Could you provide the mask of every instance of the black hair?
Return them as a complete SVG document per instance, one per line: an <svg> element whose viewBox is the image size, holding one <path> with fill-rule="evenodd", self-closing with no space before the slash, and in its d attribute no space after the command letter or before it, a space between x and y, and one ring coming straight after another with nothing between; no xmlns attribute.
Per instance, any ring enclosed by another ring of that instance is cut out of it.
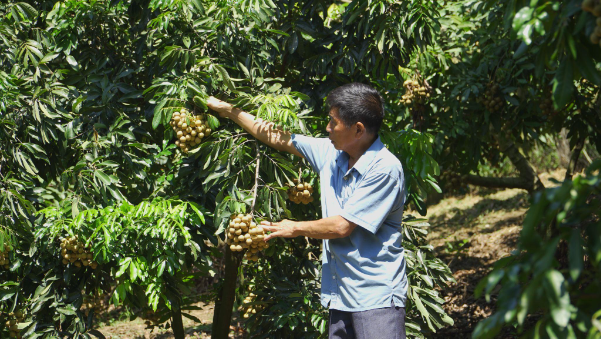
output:
<svg viewBox="0 0 602 339"><path fill-rule="evenodd" d="M335 108L338 109L338 114L343 123L348 127L358 122L362 122L369 134L377 134L380 129L384 116L384 102L380 94L375 89L368 85L360 83L350 83L336 88L329 93L327 98L327 102L331 109Z"/></svg>

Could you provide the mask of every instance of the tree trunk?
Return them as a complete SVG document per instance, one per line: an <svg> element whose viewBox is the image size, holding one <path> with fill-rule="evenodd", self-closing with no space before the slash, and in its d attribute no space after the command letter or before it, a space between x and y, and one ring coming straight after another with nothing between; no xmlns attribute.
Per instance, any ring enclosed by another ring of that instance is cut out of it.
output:
<svg viewBox="0 0 602 339"><path fill-rule="evenodd" d="M585 143L585 139L580 139L575 146L573 150L571 155L570 160L568 163L567 168L565 175L565 180L572 180L572 177L579 159L581 153Z"/></svg>
<svg viewBox="0 0 602 339"><path fill-rule="evenodd" d="M233 253L228 246L226 246L225 261L225 269L224 282L218 294L218 298L215 305L211 338L216 339L227 339L229 333L233 306L235 299L235 292L237 281L238 269L242 261L242 253Z"/></svg>
<svg viewBox="0 0 602 339"><path fill-rule="evenodd" d="M180 301L179 297L174 297L171 304L171 313L172 321L171 325L174 335L175 339L184 339L185 335L182 318Z"/></svg>
<svg viewBox="0 0 602 339"><path fill-rule="evenodd" d="M562 128L560 132L554 137L556 144L556 148L558 155L559 161L561 166L568 168L571 156L571 148L569 140L567 136L568 132L566 128Z"/></svg>
<svg viewBox="0 0 602 339"><path fill-rule="evenodd" d="M497 136L496 138L501 152L505 154L519 172L519 177L508 177L504 178L488 177L484 177L476 175L467 175L463 177L464 181L475 186L481 186L495 188L518 188L527 190L530 193L546 188L539 178L534 168L530 163L520 152L509 136L505 138Z"/></svg>

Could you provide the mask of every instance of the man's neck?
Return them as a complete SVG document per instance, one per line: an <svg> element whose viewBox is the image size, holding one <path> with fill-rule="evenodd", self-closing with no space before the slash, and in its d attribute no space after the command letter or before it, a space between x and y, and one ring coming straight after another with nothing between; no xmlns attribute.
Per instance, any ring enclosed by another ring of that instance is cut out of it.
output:
<svg viewBox="0 0 602 339"><path fill-rule="evenodd" d="M358 146L353 149L346 151L346 152L349 156L348 166L348 170L352 168L357 162L361 156L365 153L376 140L378 136L373 137L375 138L368 139L364 142L363 143L359 143Z"/></svg>

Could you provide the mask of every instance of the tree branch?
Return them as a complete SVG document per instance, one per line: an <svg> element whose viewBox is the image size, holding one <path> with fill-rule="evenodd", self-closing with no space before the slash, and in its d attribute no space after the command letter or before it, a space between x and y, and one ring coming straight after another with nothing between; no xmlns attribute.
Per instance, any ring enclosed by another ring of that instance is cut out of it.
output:
<svg viewBox="0 0 602 339"><path fill-rule="evenodd" d="M544 189L545 187L539 178L534 168L526 158L526 157L522 155L509 135L505 137L495 136L500 147L500 151L505 154L520 173L520 178L505 178L508 179L519 179L525 183L523 185L522 182L518 188L522 188L526 190L530 193ZM515 181L510 181L510 183L515 183ZM502 186L505 187L512 187L510 186Z"/></svg>
<svg viewBox="0 0 602 339"><path fill-rule="evenodd" d="M520 177L506 177L502 178L490 177L484 177L476 175L468 175L464 177L466 183L477 186L480 186L492 188L517 188L524 189L528 191L532 188L532 183L525 179Z"/></svg>

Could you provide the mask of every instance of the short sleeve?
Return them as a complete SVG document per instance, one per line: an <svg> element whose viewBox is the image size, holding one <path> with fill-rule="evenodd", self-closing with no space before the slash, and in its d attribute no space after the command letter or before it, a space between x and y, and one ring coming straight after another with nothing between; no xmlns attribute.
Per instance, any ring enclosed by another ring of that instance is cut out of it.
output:
<svg viewBox="0 0 602 339"><path fill-rule="evenodd" d="M403 201L402 183L385 173L369 174L361 181L347 201L343 208L341 216L374 234L375 234L387 218L391 212L400 208Z"/></svg>
<svg viewBox="0 0 602 339"><path fill-rule="evenodd" d="M315 138L297 134L293 134L291 138L294 146L310 164L315 172L319 173L321 169L324 165L328 157L328 153L335 149L328 138Z"/></svg>

